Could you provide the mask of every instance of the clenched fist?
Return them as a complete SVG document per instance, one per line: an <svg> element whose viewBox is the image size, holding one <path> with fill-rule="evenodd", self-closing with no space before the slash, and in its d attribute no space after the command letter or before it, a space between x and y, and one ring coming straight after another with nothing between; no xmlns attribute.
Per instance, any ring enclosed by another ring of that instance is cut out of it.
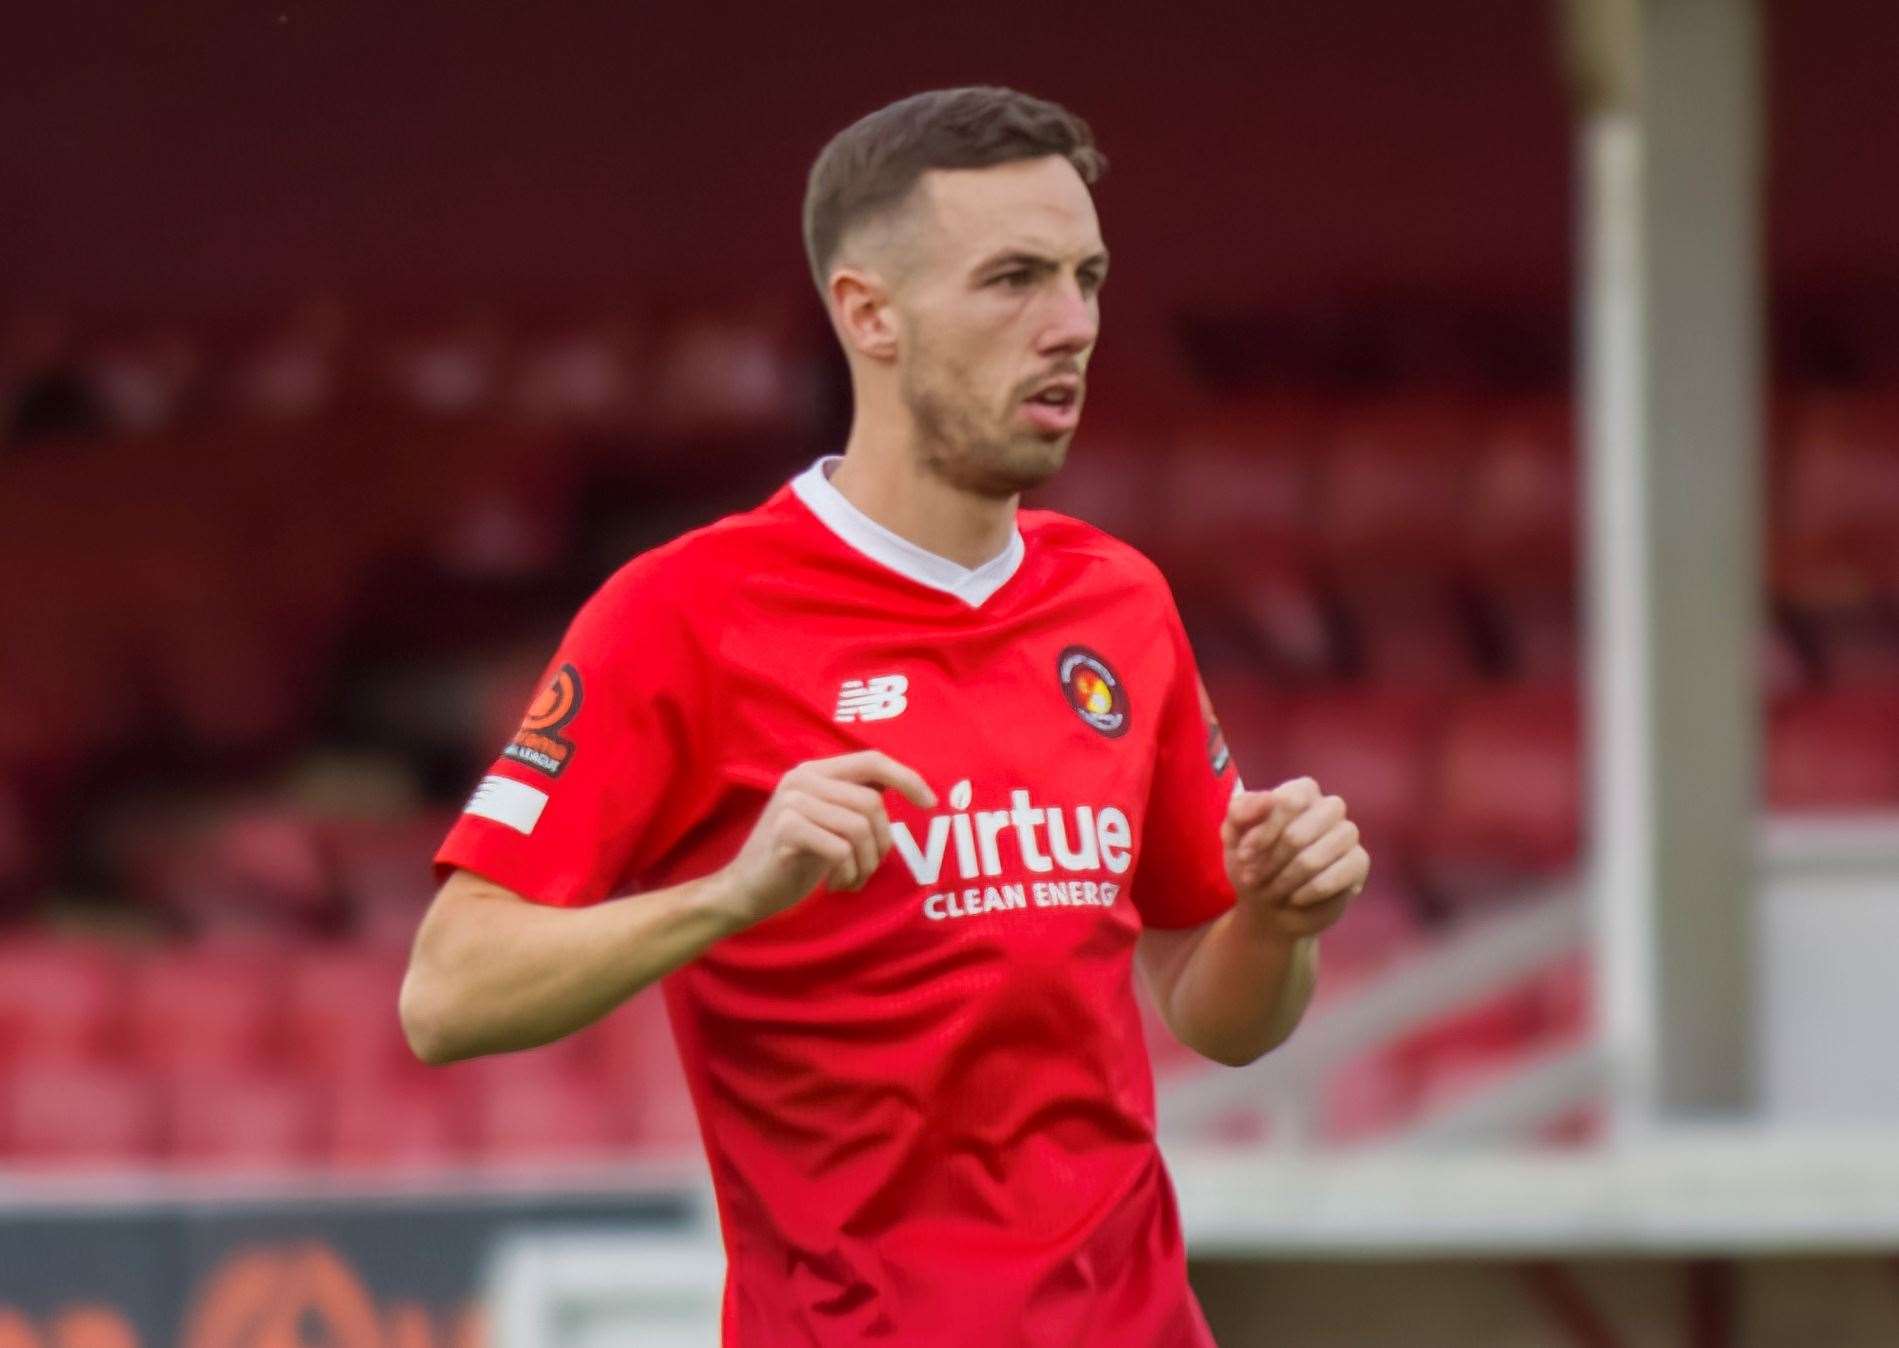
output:
<svg viewBox="0 0 1899 1348"><path fill-rule="evenodd" d="M720 875L737 926L749 926L803 899L822 882L834 890L859 890L881 864L893 843L882 791L894 790L920 808L934 808L937 797L917 772L876 750L866 750L797 764L782 776L738 854Z"/></svg>
<svg viewBox="0 0 1899 1348"><path fill-rule="evenodd" d="M1366 883L1371 863L1341 798L1323 794L1311 778L1297 778L1268 791L1242 792L1233 797L1221 829L1227 872L1238 892L1238 900L1288 939L1317 935L1335 922Z"/></svg>

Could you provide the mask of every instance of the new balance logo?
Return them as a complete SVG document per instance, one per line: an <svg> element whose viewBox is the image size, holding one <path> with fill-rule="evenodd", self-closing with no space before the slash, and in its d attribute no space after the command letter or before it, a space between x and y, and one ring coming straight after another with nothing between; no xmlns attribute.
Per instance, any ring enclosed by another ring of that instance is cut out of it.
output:
<svg viewBox="0 0 1899 1348"><path fill-rule="evenodd" d="M907 675L891 674L864 680L847 680L841 685L835 716L836 722L870 721L894 718L907 708Z"/></svg>

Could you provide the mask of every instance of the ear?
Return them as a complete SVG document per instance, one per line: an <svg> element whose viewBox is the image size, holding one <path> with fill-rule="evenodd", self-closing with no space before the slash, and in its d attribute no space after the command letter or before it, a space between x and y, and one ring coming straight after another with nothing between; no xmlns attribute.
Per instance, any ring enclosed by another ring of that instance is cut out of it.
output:
<svg viewBox="0 0 1899 1348"><path fill-rule="evenodd" d="M876 272L844 265L832 272L828 291L835 323L847 346L874 360L892 360L897 352L901 325L886 284Z"/></svg>

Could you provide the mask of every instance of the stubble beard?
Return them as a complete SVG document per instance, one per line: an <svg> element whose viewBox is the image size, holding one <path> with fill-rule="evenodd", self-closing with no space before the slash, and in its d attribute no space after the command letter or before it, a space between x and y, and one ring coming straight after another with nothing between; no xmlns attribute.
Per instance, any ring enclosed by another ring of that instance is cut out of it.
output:
<svg viewBox="0 0 1899 1348"><path fill-rule="evenodd" d="M912 418L915 439L911 450L923 469L958 489L993 498L1014 496L1044 484L1062 468L1071 434L1049 439L1032 431L984 426L977 398L955 388L955 380L931 381L906 370L900 391Z"/></svg>

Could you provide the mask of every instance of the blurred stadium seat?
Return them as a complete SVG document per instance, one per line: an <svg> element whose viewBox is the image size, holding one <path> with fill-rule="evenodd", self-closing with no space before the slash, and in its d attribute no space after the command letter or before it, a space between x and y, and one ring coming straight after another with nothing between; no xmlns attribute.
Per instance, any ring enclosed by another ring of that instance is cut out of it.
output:
<svg viewBox="0 0 1899 1348"><path fill-rule="evenodd" d="M101 1066L84 1067L21 1063L12 1067L0 1091L0 1133L7 1157L23 1164L74 1167L149 1165L162 1155L163 1138L160 1094L150 1079L137 1069Z"/></svg>
<svg viewBox="0 0 1899 1348"><path fill-rule="evenodd" d="M1369 678L1441 685L1467 682L1483 673L1470 601L1461 579L1477 431L1470 409L1459 400L1397 397L1359 408L1342 420L1321 466L1319 492L1320 548L1329 582L1349 619L1354 670Z"/></svg>
<svg viewBox="0 0 1899 1348"><path fill-rule="evenodd" d="M463 1078L465 1089L464 1106L469 1112L475 1151L488 1161L535 1162L578 1157L600 1157L624 1150L633 1135L628 1121L616 1112L611 1092L596 1074L580 1072L530 1053L504 1055L482 1064L486 1071Z"/></svg>
<svg viewBox="0 0 1899 1348"><path fill-rule="evenodd" d="M1330 428L1322 405L1290 399L1219 405L1179 425L1159 460L1155 497L1149 507L1160 509L1162 533L1156 545L1157 559L1177 588L1217 587L1235 572L1266 558L1303 558L1311 552L1317 535L1314 508L1315 468Z"/></svg>
<svg viewBox="0 0 1899 1348"><path fill-rule="evenodd" d="M280 1042L284 958L273 947L204 942L163 947L134 962L129 979L127 1025L133 1059L167 1077L261 1071L276 1057Z"/></svg>
<svg viewBox="0 0 1899 1348"><path fill-rule="evenodd" d="M321 942L294 951L285 982L284 1052L299 1068L335 1090L375 1089L380 1082L414 1070L414 1059L403 1038L396 1008L405 962L398 952Z"/></svg>
<svg viewBox="0 0 1899 1348"><path fill-rule="evenodd" d="M394 1081L371 1088L329 1093L321 1130L329 1165L346 1168L441 1168L466 1161L467 1143L461 1132L461 1109L445 1083Z"/></svg>
<svg viewBox="0 0 1899 1348"><path fill-rule="evenodd" d="M1899 798L1899 688L1852 688L1783 699L1772 711L1768 726L1767 798L1771 806L1781 810L1860 809L1890 805Z"/></svg>
<svg viewBox="0 0 1899 1348"><path fill-rule="evenodd" d="M1535 681L1572 678L1577 667L1579 618L1576 586L1578 495L1571 429L1572 410L1566 399L1545 399L1502 405L1484 433L1473 471L1464 560L1468 583L1481 593L1499 645L1498 661L1511 677Z"/></svg>
<svg viewBox="0 0 1899 1348"><path fill-rule="evenodd" d="M78 1098L131 1100L126 1128L82 1130L73 1151L237 1164L433 1165L691 1143L693 1114L657 992L554 1047L429 1073L413 1063L394 1015L403 954L433 890L426 863L468 781L519 718L560 620L597 569L601 481L690 492L706 444L806 446L818 405L813 363L790 306L410 314L323 297L255 320L100 329L80 342L102 429L7 469L0 505L0 622L36 635L0 660L0 895L29 892L70 860L35 845L45 819L135 820L82 826L115 882L193 941L138 951L26 938L0 947L0 1070L21 1155L52 1149L49 1072L72 1072ZM1190 620L1212 702L1249 786L1307 774L1347 799L1379 861L1376 883L1328 940L1323 998L1339 997L1432 940L1424 918L1507 895L1574 865L1581 811L1575 700L1579 491L1570 400L1554 394L1316 391L1107 390L1062 473L1027 502L1075 514L1150 552ZM1884 395L1788 389L1774 449L1773 574L1781 619L1762 631L1772 711L1766 791L1776 809L1856 809L1899 802L1890 690L1899 673L1899 403ZM1368 1055L1327 1086L1327 1134L1371 1137L1518 1043L1580 1020L1582 973L1572 971L1398 1054ZM339 735L375 744L416 786L303 798L230 790ZM183 745L206 774L188 790L114 796L120 746L145 740L161 766Z"/></svg>
<svg viewBox="0 0 1899 1348"><path fill-rule="evenodd" d="M1791 443L1781 527L1784 532L1785 589L1802 602L1825 605L1876 594L1889 599L1899 594L1899 399L1887 394L1827 394L1807 398L1792 412Z"/></svg>
<svg viewBox="0 0 1899 1348"><path fill-rule="evenodd" d="M99 945L26 936L0 942L0 1068L22 1065L74 1065L107 1061L119 1054L124 1012L124 971L115 953Z"/></svg>
<svg viewBox="0 0 1899 1348"><path fill-rule="evenodd" d="M290 1074L291 1064L275 1070L242 1074L225 1071L175 1076L164 1085L165 1131L168 1155L173 1161L195 1167L286 1169L305 1166L318 1155L319 1130L318 1091L308 1082Z"/></svg>
<svg viewBox="0 0 1899 1348"><path fill-rule="evenodd" d="M1092 425L1077 434L1060 474L1024 497L1024 506L1053 510L1082 520L1152 554L1158 547L1165 530L1158 511L1165 454L1164 428L1137 422Z"/></svg>
<svg viewBox="0 0 1899 1348"><path fill-rule="evenodd" d="M631 1000L576 1037L590 1058L590 1072L604 1085L615 1118L633 1144L667 1150L694 1146L699 1132L687 1082L672 1036L660 988L652 988Z"/></svg>
<svg viewBox="0 0 1899 1348"><path fill-rule="evenodd" d="M1311 775L1328 792L1345 798L1366 842L1396 874L1409 863L1420 837L1434 822L1427 812L1434 752L1442 713L1440 700L1428 691L1399 686L1342 689L1307 693L1287 702L1273 779Z"/></svg>
<svg viewBox="0 0 1899 1348"><path fill-rule="evenodd" d="M1423 869L1438 892L1470 898L1506 890L1528 878L1555 874L1573 865L1579 843L1582 791L1578 714L1574 694L1563 686L1474 692L1457 699L1448 713L1430 790L1431 824L1421 843Z"/></svg>

